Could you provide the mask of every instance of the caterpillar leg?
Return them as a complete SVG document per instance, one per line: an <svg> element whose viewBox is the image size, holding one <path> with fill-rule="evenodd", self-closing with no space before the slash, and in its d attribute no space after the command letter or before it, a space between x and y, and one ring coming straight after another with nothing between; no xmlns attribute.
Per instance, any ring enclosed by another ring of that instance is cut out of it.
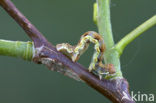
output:
<svg viewBox="0 0 156 103"><path fill-rule="evenodd" d="M99 77L100 81L104 76L109 75L110 76L111 74L111 76L115 75L116 70L115 69L113 64L102 64L102 62L101 62L97 65L96 66L97 70L96 68L95 72Z"/></svg>

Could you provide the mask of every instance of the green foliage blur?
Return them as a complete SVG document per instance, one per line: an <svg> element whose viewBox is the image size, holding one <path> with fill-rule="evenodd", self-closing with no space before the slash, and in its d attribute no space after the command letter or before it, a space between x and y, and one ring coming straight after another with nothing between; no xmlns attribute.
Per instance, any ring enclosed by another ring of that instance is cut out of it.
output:
<svg viewBox="0 0 156 103"><path fill-rule="evenodd" d="M103 103L112 103L96 91L88 86L84 83L73 80L58 73L49 71L45 66L36 64L19 59L10 57L0 56L0 103ZM67 42L74 45L78 42L81 35L85 32L90 30L97 31L97 27L93 22L92 15L93 17L93 4L96 0L28 0L12 0L18 8L45 36L51 43L55 45L59 43ZM129 82L131 90L137 93L139 91L142 93L151 94L151 93L156 95L156 62L156 27L153 27L138 38L125 49L124 53L121 57L121 63L123 75ZM115 43L120 40L120 39L136 27L151 17L156 13L156 0L111 0L111 11L112 25L114 36ZM13 40L17 40L26 41L30 40L25 33L7 13L0 7L0 39ZM93 51L93 46L90 46L89 50L80 58L79 62L88 68L92 55Z"/></svg>

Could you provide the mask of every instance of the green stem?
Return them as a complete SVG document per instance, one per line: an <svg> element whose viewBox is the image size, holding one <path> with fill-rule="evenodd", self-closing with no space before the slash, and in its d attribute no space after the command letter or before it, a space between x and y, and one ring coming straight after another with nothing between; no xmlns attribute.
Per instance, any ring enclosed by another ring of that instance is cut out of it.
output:
<svg viewBox="0 0 156 103"><path fill-rule="evenodd" d="M97 0L97 9L95 8L96 6L94 6L94 10L98 10L97 11L97 24L99 32L102 36L104 40L105 46L106 44L106 50L104 56L104 58L105 64L113 64L116 70L116 74L115 77L122 77L122 75L120 67L120 62L118 53L114 48L113 50L114 43L112 31L110 16L110 0ZM94 19L95 21L95 17L96 17L94 14ZM96 13L95 11L93 12Z"/></svg>
<svg viewBox="0 0 156 103"><path fill-rule="evenodd" d="M153 26L156 25L156 15L154 16L139 26L131 32L128 34L116 44L115 48L119 53L119 55L121 55L125 47L130 43L136 38L144 32Z"/></svg>
<svg viewBox="0 0 156 103"><path fill-rule="evenodd" d="M107 49L109 49L113 47L114 46L114 42L112 32L112 30L110 16L110 0L97 0L97 21L99 33L103 36L105 43Z"/></svg>
<svg viewBox="0 0 156 103"><path fill-rule="evenodd" d="M9 56L17 57L21 58L25 60L32 60L34 50L33 47L34 49L33 43L28 41L28 42L17 41L13 41L5 40L0 39L0 55Z"/></svg>

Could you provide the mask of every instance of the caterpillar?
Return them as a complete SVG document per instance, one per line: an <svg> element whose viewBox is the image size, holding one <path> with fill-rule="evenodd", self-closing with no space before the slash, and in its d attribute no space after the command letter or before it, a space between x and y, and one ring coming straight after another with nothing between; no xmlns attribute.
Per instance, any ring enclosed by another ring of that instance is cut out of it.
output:
<svg viewBox="0 0 156 103"><path fill-rule="evenodd" d="M73 46L67 43L58 44L56 45L56 49L61 52L69 58L74 62L76 62L80 57L87 49L89 45L89 43L92 43L96 45L94 47L95 51L93 55L92 60L90 64L88 70L90 71L88 72L93 72L93 73L98 75L100 79L101 80L104 75L111 75L115 73L115 70L113 64L103 64L102 62L104 55L105 49L106 49L103 38L97 33L93 31L89 31L85 33L81 36L81 37L77 45L75 46Z"/></svg>

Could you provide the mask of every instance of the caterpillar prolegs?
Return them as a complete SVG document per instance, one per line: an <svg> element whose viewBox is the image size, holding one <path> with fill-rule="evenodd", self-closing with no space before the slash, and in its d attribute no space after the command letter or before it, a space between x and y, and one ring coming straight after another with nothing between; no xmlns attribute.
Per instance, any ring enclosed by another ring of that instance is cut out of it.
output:
<svg viewBox="0 0 156 103"><path fill-rule="evenodd" d="M80 40L76 46L72 46L69 44L68 43L64 43L56 45L56 49L61 52L69 58L74 62L76 62L82 54L86 51L88 47L90 42L95 44L94 49L95 49L95 53L93 55L92 62L91 62L89 67L88 69L89 71L94 73L98 75L101 80L102 78L103 77L107 75L113 75L115 72L114 66L111 64L107 64L107 65L102 63L103 58L104 56L105 46L103 38L97 33L93 31L89 31L85 33L81 36Z"/></svg>

